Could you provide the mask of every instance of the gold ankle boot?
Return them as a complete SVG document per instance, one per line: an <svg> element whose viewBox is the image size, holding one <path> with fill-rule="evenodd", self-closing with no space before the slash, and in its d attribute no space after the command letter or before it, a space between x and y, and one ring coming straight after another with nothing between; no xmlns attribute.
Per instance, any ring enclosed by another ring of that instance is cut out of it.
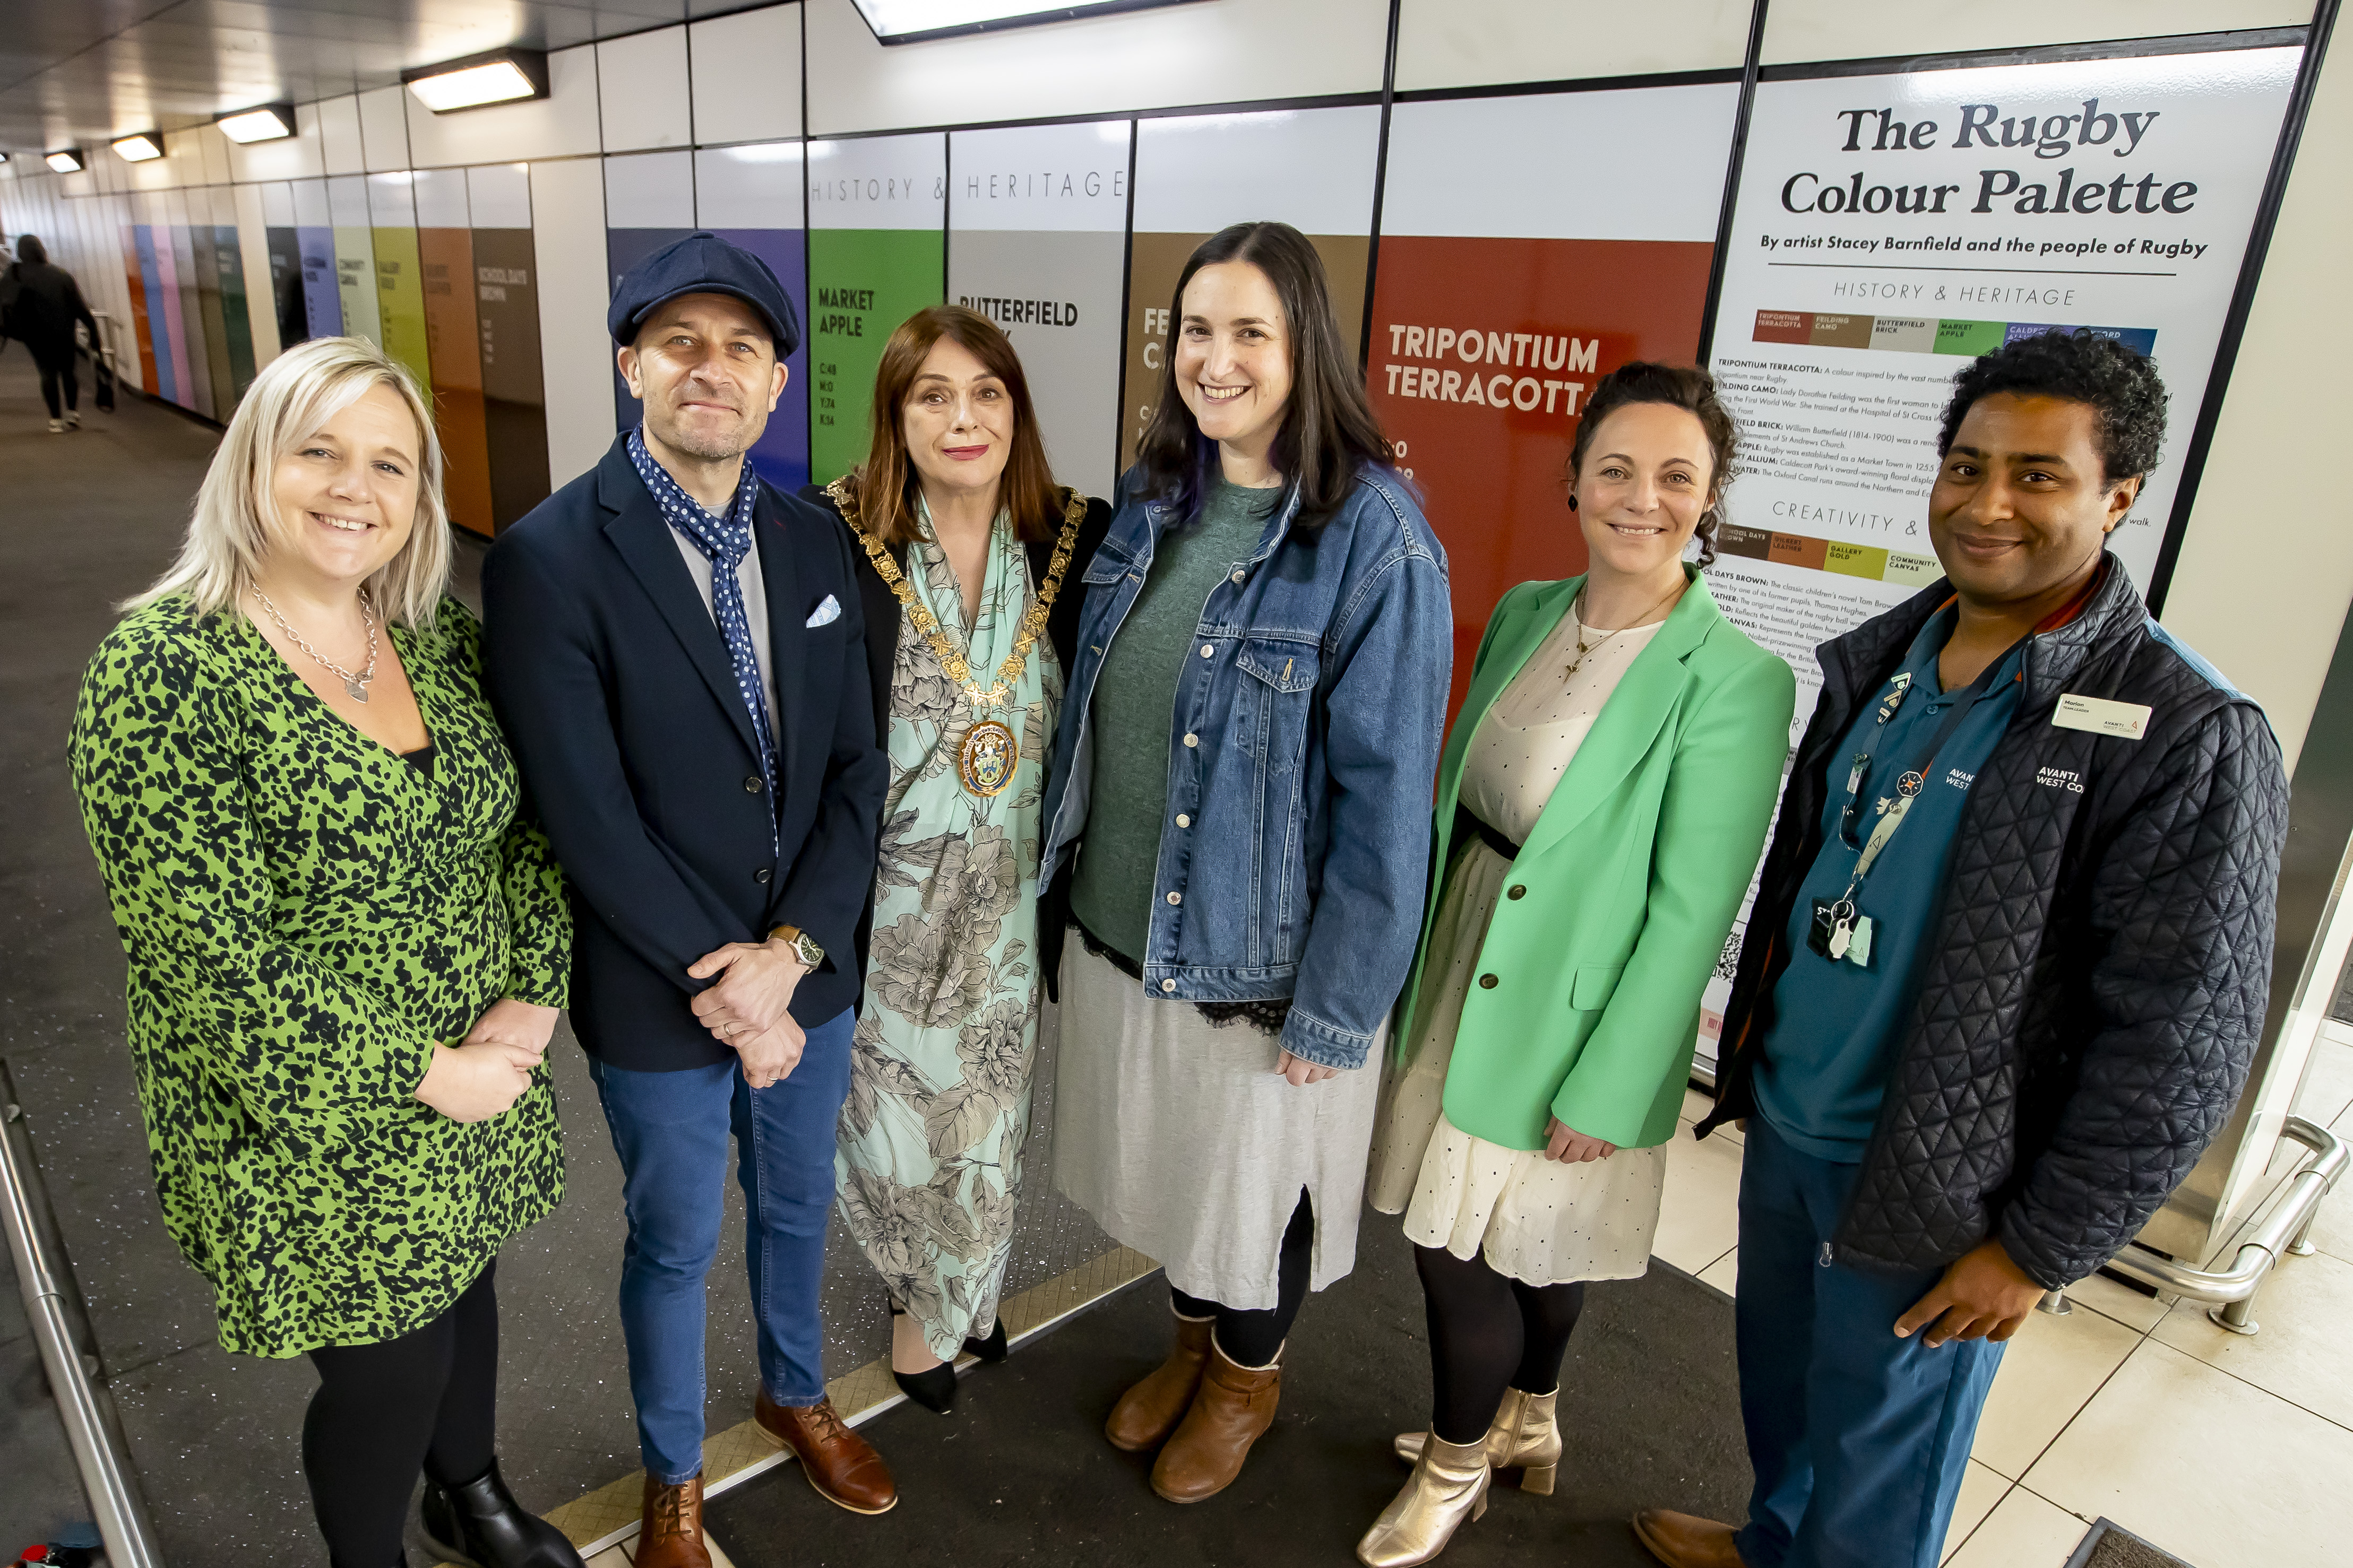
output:
<svg viewBox="0 0 2353 1568"><path fill-rule="evenodd" d="M1539 1395L1508 1388L1485 1440L1488 1463L1500 1481L1517 1477L1521 1490L1536 1495L1552 1494L1562 1447L1556 1418L1557 1390ZM1393 1447L1398 1458L1409 1464L1417 1462L1430 1434L1419 1432L1398 1435Z"/></svg>
<svg viewBox="0 0 2353 1568"><path fill-rule="evenodd" d="M1357 1558L1370 1568L1409 1568L1430 1562L1441 1552L1462 1521L1478 1519L1486 1510L1491 1478L1485 1444L1453 1445L1428 1434L1412 1476L1358 1544Z"/></svg>

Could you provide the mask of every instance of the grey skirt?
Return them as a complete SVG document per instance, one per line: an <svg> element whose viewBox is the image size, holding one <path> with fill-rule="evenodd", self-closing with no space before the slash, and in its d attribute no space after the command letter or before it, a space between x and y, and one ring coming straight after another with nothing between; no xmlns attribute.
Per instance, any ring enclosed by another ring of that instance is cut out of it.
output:
<svg viewBox="0 0 2353 1568"><path fill-rule="evenodd" d="M1193 1004L1149 998L1138 983L1073 937L1065 945L1060 979L1060 1056L1055 1082L1056 1184L1114 1239L1160 1262L1176 1289L1235 1310L1274 1308L1281 1240L1304 1188L1316 1220L1309 1287L1318 1291L1347 1275L1352 1266L1387 1036L1376 1040L1366 1066L1306 1087L1293 1087L1276 1072L1279 1041L1247 1022L1212 1025Z"/></svg>

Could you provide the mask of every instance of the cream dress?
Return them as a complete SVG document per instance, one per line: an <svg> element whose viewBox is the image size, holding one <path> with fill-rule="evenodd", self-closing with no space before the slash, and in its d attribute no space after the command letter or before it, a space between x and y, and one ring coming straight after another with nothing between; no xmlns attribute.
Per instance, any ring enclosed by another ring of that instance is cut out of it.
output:
<svg viewBox="0 0 2353 1568"><path fill-rule="evenodd" d="M1475 836L1455 844L1432 924L1421 992L1408 1050L1384 1082L1367 1198L1379 1213L1402 1214L1409 1239L1465 1259L1481 1254L1496 1271L1532 1286L1641 1276L1647 1269L1664 1180L1662 1149L1621 1149L1603 1160L1569 1165L1465 1134L1443 1116L1442 1095L1457 1028L1487 927L1513 864ZM1493 704L1471 739L1460 790L1461 804L1515 843L1524 842L1617 684L1657 631L1659 623L1615 634L1588 654L1573 678L1562 675L1577 653L1579 626L1573 608Z"/></svg>

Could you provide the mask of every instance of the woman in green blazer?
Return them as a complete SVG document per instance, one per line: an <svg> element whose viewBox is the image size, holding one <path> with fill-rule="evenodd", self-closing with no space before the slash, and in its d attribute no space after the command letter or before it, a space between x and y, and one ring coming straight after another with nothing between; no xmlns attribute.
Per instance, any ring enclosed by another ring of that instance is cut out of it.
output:
<svg viewBox="0 0 2353 1568"><path fill-rule="evenodd" d="M1696 535L1703 567L1711 562L1720 483L1733 461L1734 428L1704 371L1636 362L1602 379L1588 402L1570 454L1571 498L1591 563L1586 577L1518 585L1496 607L1439 772L1434 888L1384 1095L1369 1194L1375 1207L1404 1215L1429 1303L1435 1389L1431 1430L1398 1438L1415 1474L1358 1547L1363 1562L1383 1568L1429 1562L1463 1520L1482 1512L1493 1471L1518 1469L1525 1490L1549 1493L1561 1448L1553 1414L1559 1372L1588 1279L1636 1277L1646 1269L1663 1178L1662 1143L1675 1130L1703 995L1760 853L1789 744L1793 671L1728 623L1683 555Z"/></svg>

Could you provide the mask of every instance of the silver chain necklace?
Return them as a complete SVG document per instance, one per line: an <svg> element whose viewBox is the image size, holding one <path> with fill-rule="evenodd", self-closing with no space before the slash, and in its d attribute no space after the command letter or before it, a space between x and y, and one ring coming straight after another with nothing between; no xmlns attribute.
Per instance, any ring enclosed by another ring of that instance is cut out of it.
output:
<svg viewBox="0 0 2353 1568"><path fill-rule="evenodd" d="M366 686L375 678L378 659L378 642L376 626L369 595L364 587L358 593L368 639L367 660L364 669L354 674L327 658L296 631L265 594L256 587L251 590L286 637L331 673L341 679L347 695L364 705L370 700Z"/></svg>
<svg viewBox="0 0 2353 1568"><path fill-rule="evenodd" d="M1565 671L1565 678L1573 678L1588 657L1613 638L1647 622L1649 616L1683 589L1687 584L1679 583L1627 626L1603 632L1593 643L1588 644L1584 635L1587 629L1583 616L1583 590L1571 608L1577 625L1577 651Z"/></svg>

